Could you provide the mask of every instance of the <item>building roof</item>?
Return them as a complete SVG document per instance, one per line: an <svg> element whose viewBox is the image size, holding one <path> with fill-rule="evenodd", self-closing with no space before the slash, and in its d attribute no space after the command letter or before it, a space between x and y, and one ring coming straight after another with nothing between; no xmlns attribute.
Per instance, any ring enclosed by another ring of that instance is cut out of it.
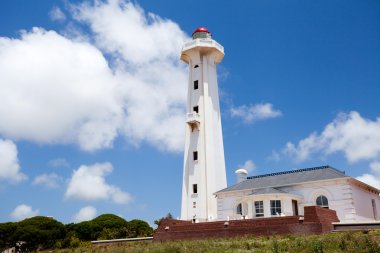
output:
<svg viewBox="0 0 380 253"><path fill-rule="evenodd" d="M253 195L270 194L280 194L287 193L285 194L289 193L278 189L276 189L271 187L268 187L264 188L256 190L250 194L248 195Z"/></svg>
<svg viewBox="0 0 380 253"><path fill-rule="evenodd" d="M257 189L278 187L292 185L309 182L316 181L332 179L343 178L349 178L349 176L345 175L345 172L338 170L327 165L328 166L324 166L287 171L274 173L247 177L247 180L241 182L235 185L228 187L217 192L218 193L235 191L251 189Z"/></svg>

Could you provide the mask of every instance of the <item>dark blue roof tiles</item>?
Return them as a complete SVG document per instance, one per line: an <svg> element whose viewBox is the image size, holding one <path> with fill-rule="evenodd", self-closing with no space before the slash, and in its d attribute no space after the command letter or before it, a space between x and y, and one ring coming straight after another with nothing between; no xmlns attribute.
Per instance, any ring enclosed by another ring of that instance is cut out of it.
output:
<svg viewBox="0 0 380 253"><path fill-rule="evenodd" d="M339 173L344 174L346 173L343 171L341 171L327 165L325 166L324 166L308 168L294 170L281 172L278 172L266 174L253 176L247 177L247 179L259 178L263 177L279 175L285 174L289 174L306 171L318 170L322 169L326 169L328 168L334 170Z"/></svg>

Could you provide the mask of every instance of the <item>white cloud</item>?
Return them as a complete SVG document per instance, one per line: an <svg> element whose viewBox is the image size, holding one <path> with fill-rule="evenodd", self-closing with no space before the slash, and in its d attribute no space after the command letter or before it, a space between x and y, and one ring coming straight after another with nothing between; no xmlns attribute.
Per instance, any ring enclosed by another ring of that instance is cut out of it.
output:
<svg viewBox="0 0 380 253"><path fill-rule="evenodd" d="M24 174L20 172L20 167L18 159L18 153L16 145L10 140L6 140L0 139L0 180L8 181L13 182L19 182L24 180L27 178Z"/></svg>
<svg viewBox="0 0 380 253"><path fill-rule="evenodd" d="M80 5L73 6L74 16L77 20L87 23L94 33L97 45L103 50L110 53L118 54L125 60L133 64L145 64L154 61L167 61L169 57L172 63L178 61L179 53L184 41L189 38L181 30L177 24L170 20L162 18L152 13L146 14L142 8L128 1L118 0L111 0L107 1L96 1L92 3L87 2Z"/></svg>
<svg viewBox="0 0 380 253"><path fill-rule="evenodd" d="M358 112L353 111L349 113L342 113L330 123L326 126L321 134L313 133L306 138L302 140L296 145L290 142L289 141L284 149L284 153L293 157L299 162L307 160L313 153L321 153L324 155L328 155L339 152L343 153L349 162L356 162L362 160L374 160L380 157L380 117L373 121L362 117Z"/></svg>
<svg viewBox="0 0 380 253"><path fill-rule="evenodd" d="M268 103L258 103L260 104L246 106L248 105L244 105L237 107L231 107L230 112L232 117L240 118L246 123L250 123L263 120L280 117L282 115L281 111L274 109L272 104Z"/></svg>
<svg viewBox="0 0 380 253"><path fill-rule="evenodd" d="M247 172L251 172L256 169L256 166L252 160L247 160L243 165L239 165L238 168L239 169L243 169L247 171Z"/></svg>
<svg viewBox="0 0 380 253"><path fill-rule="evenodd" d="M267 158L269 160L275 161L279 161L281 157L281 154L275 150L272 150L271 156L270 154Z"/></svg>
<svg viewBox="0 0 380 253"><path fill-rule="evenodd" d="M78 22L83 22L92 29L89 34L77 33L76 38L61 35L54 31L47 31L41 28L35 28L29 32L24 31L18 39L0 37L0 102L0 134L11 138L47 144L78 144L81 149L90 151L111 147L115 138L121 134L127 141L137 145L144 141L163 150L180 151L183 147L183 126L185 109L187 76L185 64L180 64L178 57L183 41L188 39L175 22L158 17L152 13L147 14L139 7L126 1L93 2L72 7ZM105 59L103 52L109 56ZM96 41L95 46L90 41Z"/></svg>
<svg viewBox="0 0 380 253"><path fill-rule="evenodd" d="M132 199L129 193L123 191L119 188L115 186L107 184L105 177L112 172L113 168L110 163L102 163L88 166L84 165L80 166L77 170L74 171L65 194L66 198L78 199L91 201L111 199L114 202L118 204L125 204L129 203Z"/></svg>
<svg viewBox="0 0 380 253"><path fill-rule="evenodd" d="M81 208L73 217L72 221L75 223L78 223L83 221L87 221L92 219L96 217L97 213L97 211L95 207L91 206L88 206Z"/></svg>
<svg viewBox="0 0 380 253"><path fill-rule="evenodd" d="M370 163L369 168L370 166L371 173L366 173L356 178L357 179L361 181L378 189L380 189L380 162L378 161L374 161Z"/></svg>
<svg viewBox="0 0 380 253"><path fill-rule="evenodd" d="M373 161L375 162L371 162L369 166L370 166L370 168L374 173L378 173L380 176L380 162L378 161Z"/></svg>
<svg viewBox="0 0 380 253"><path fill-rule="evenodd" d="M49 173L51 174L43 174L36 176L34 180L33 181L33 185L42 185L50 189L59 187L59 183L62 179L61 177L54 173Z"/></svg>
<svg viewBox="0 0 380 253"><path fill-rule="evenodd" d="M49 13L49 17L54 21L61 21L61 22L66 20L66 17L64 13L63 12L59 7L55 6L56 7L53 7Z"/></svg>
<svg viewBox="0 0 380 253"><path fill-rule="evenodd" d="M115 97L115 83L113 75L100 51L88 43L72 41L52 31L47 31L35 27L30 33L24 32L21 39L0 38L0 100L3 104L0 108L0 133L15 139L24 139L42 143L67 143L76 142L85 150L92 150L105 147L110 147L117 132L117 124L121 121L122 105Z"/></svg>
<svg viewBox="0 0 380 253"><path fill-rule="evenodd" d="M356 178L356 179L374 187L378 189L380 189L380 179L379 175L374 175L366 173L362 175Z"/></svg>
<svg viewBox="0 0 380 253"><path fill-rule="evenodd" d="M189 39L174 22L159 17L151 13L146 14L141 8L130 2L114 0L106 2L97 2L92 5L87 3L74 7L76 19L88 23L95 35L97 46L106 52L112 54L117 66L117 74L123 82L121 94L123 94L125 105L125 120L122 131L129 140L136 144L143 140L148 142L161 149L172 151L179 151L183 150L184 130L183 126L185 110L187 75L186 65L179 62L179 54L184 41Z"/></svg>
<svg viewBox="0 0 380 253"><path fill-rule="evenodd" d="M380 118L373 120L364 118L356 111L351 112L339 114L332 122L328 124L320 134L314 132L304 139L295 144L288 142L283 150L283 153L294 158L296 161L301 162L307 160L311 156L316 154L329 155L336 153L343 153L348 162L352 163L360 161L369 161L370 173L365 173L356 179L380 189L380 160Z"/></svg>
<svg viewBox="0 0 380 253"><path fill-rule="evenodd" d="M57 158L52 160L51 159L48 163L48 166L56 168L61 167L69 167L70 165L68 161L66 159L62 158Z"/></svg>
<svg viewBox="0 0 380 253"><path fill-rule="evenodd" d="M36 216L39 214L39 210L33 210L31 206L24 204L20 204L22 205L18 205L12 212L11 215L10 215L13 220L17 221Z"/></svg>

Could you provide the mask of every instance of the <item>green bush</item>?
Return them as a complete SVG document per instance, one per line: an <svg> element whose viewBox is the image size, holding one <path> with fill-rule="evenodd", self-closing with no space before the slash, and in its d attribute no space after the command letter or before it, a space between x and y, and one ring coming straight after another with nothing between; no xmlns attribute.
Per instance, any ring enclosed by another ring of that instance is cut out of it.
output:
<svg viewBox="0 0 380 253"><path fill-rule="evenodd" d="M7 222L9 223L0 223L0 252L7 248L13 247L14 243L15 245L14 239L12 235L13 235L17 227L15 223Z"/></svg>
<svg viewBox="0 0 380 253"><path fill-rule="evenodd" d="M51 218L38 216L32 218L26 219L22 221L14 223L6 223L0 224L1 233L0 237L5 239L7 243L2 243L1 248L18 247L18 242L23 242L22 244L23 250L27 251L31 251L41 249L53 248L58 240L62 240L66 235L66 231L65 226L61 223Z"/></svg>
<svg viewBox="0 0 380 253"><path fill-rule="evenodd" d="M129 222L118 216L111 214L105 214L99 216L91 221L87 221L76 224L73 223L65 225L51 218L38 216L17 222L0 223L0 252L7 248L16 247L19 242L23 242L21 251L32 251L46 249L51 249L76 248L90 245L89 241L101 239L115 239L131 237L143 237L152 235L153 230L146 221L138 220L133 220Z"/></svg>
<svg viewBox="0 0 380 253"><path fill-rule="evenodd" d="M129 238L142 237L152 236L153 232L153 230L149 225L147 222L140 220L135 219L128 222L128 236Z"/></svg>

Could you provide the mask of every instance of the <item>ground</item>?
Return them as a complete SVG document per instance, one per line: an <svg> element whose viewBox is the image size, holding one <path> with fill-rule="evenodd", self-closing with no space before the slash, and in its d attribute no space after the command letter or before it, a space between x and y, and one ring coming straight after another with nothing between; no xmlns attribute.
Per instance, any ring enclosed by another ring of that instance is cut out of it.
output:
<svg viewBox="0 0 380 253"><path fill-rule="evenodd" d="M304 253L309 252L317 253L328 252L336 252L355 253L362 252L375 253L380 252L380 230L375 231L349 232L344 232L310 236L290 236L256 237L245 237L225 239L197 240L180 241L159 243L145 242L132 243L116 245L110 245L102 247L96 246L90 246L73 249L67 249L52 251L57 253L82 252L114 252L118 253L137 252L163 252L167 253L174 252L219 252L255 252L259 253L274 252L289 252L293 253L298 252Z"/></svg>

